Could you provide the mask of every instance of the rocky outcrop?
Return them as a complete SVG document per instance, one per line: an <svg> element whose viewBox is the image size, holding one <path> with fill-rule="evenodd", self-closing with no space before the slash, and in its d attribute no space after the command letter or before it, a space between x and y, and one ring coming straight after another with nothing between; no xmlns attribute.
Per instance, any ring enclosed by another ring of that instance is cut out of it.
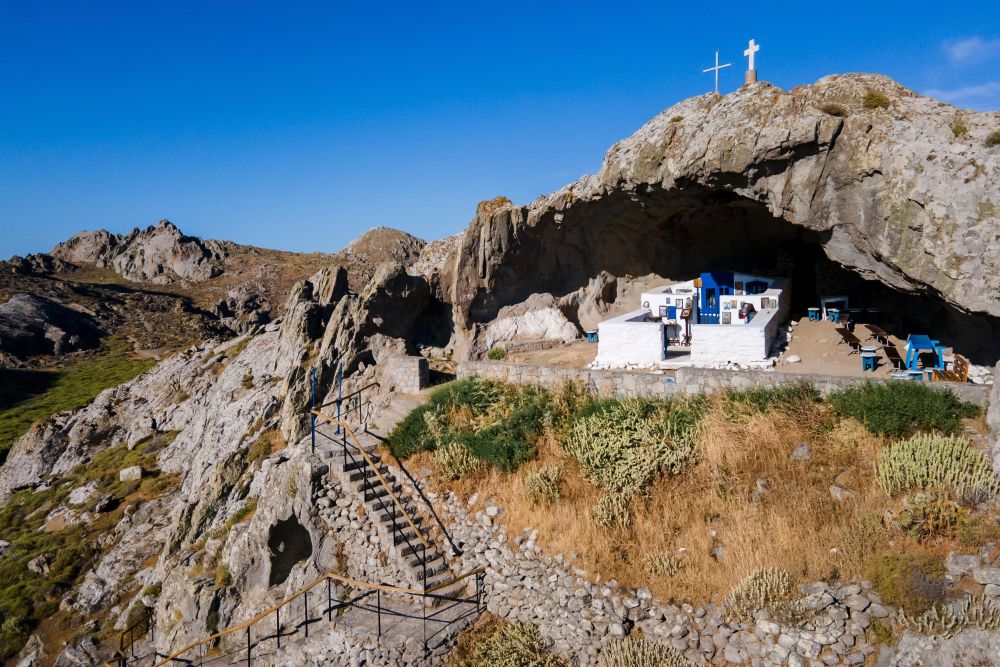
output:
<svg viewBox="0 0 1000 667"><path fill-rule="evenodd" d="M68 273L78 268L76 265L48 254L38 253L23 257L15 255L5 262L0 262L0 266L12 272L28 275L46 275Z"/></svg>
<svg viewBox="0 0 1000 667"><path fill-rule="evenodd" d="M165 219L144 230L134 229L127 235L112 234L104 230L78 233L67 241L57 245L50 254L57 259L77 264L88 264L111 269L129 281L165 284L184 280L198 283L222 274L228 244L184 235L177 227Z"/></svg>
<svg viewBox="0 0 1000 667"><path fill-rule="evenodd" d="M81 307L67 306L46 298L30 294L17 294L0 306L0 351L16 357L53 354L59 355L78 350L95 347L99 344L102 333L92 314Z"/></svg>
<svg viewBox="0 0 1000 667"><path fill-rule="evenodd" d="M1000 114L967 112L921 96L882 76L856 74L831 77L786 91L762 82L722 97L703 95L675 104L609 150L600 171L526 205L481 208L443 272L442 293L454 306L455 327L464 332L493 319L501 308L542 290L561 296L582 288L605 270L615 276L654 274L681 278L714 267L758 269L790 275L817 263L817 256L803 253L804 245L820 250L824 261L902 293L923 295L963 315L974 314L979 324L965 327L971 337L986 324L980 343L1000 357L995 340L1000 316L1000 149L986 147L984 138L1000 126ZM887 103L867 101L872 91L885 96ZM952 130L958 122L969 129L965 135Z"/></svg>
<svg viewBox="0 0 1000 667"><path fill-rule="evenodd" d="M226 299L219 301L215 308L215 313L220 319L223 324L233 331L243 335L248 332L255 326L270 322L271 306L266 294L266 287L259 282L249 281L229 289Z"/></svg>

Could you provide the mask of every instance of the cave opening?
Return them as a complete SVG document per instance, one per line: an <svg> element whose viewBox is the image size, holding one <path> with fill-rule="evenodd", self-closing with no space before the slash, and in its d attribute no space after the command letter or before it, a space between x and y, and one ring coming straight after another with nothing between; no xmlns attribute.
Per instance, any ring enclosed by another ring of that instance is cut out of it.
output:
<svg viewBox="0 0 1000 667"><path fill-rule="evenodd" d="M307 559L312 555L312 545L310 535L294 514L288 518L277 522L269 529L268 545L271 564L269 579L269 586L282 584L288 577L294 565Z"/></svg>
<svg viewBox="0 0 1000 667"><path fill-rule="evenodd" d="M578 290L604 271L621 279L655 275L665 283L690 279L706 271L729 271L791 278L792 318L803 317L810 306L818 306L820 296L847 294L853 307L882 309L882 326L902 339L911 333L928 334L978 364L994 365L1000 357L1000 318L960 311L932 291L904 292L829 259L823 247L830 241L830 233L811 230L773 216L764 204L729 192L688 185L669 190L651 189L637 193L615 192L596 200L578 203L559 213L561 220L544 220L520 231L507 261L494 272L493 289L479 293L468 310L473 322L490 322L502 306L521 302L534 292L551 292L556 298ZM527 271L534 279L523 279Z"/></svg>

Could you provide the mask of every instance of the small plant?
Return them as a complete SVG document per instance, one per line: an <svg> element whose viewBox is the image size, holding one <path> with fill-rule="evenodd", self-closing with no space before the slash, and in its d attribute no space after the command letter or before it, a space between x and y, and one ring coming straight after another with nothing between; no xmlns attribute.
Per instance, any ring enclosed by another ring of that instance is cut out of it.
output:
<svg viewBox="0 0 1000 667"><path fill-rule="evenodd" d="M975 597L966 597L958 602L935 606L921 614L907 614L904 610L897 611L896 620L904 629L920 634L950 638L956 633L967 628L975 628L981 630L994 630L1000 628L1000 603L982 594Z"/></svg>
<svg viewBox="0 0 1000 667"><path fill-rule="evenodd" d="M872 110L877 109L888 109L890 102L889 98L881 92L873 90L869 90L864 98L863 105L866 109Z"/></svg>
<svg viewBox="0 0 1000 667"><path fill-rule="evenodd" d="M674 123L678 123L682 121L685 117L681 115L674 115L670 120L670 122Z"/></svg>
<svg viewBox="0 0 1000 667"><path fill-rule="evenodd" d="M249 390L254 389L254 378L252 373L247 372L249 373L245 373L242 379L242 385L244 389Z"/></svg>
<svg viewBox="0 0 1000 667"><path fill-rule="evenodd" d="M978 416L979 407L960 400L947 390L932 388L920 383L904 382L889 382L880 384L870 383L846 388L831 395L829 399L836 412L842 416L854 417L873 433L899 437L918 431L939 431L950 434L958 430L961 418Z"/></svg>
<svg viewBox="0 0 1000 667"><path fill-rule="evenodd" d="M760 568L753 571L734 587L725 600L724 604L728 618L748 623L753 621L755 612L762 609L770 609L783 601L788 596L791 587L790 578L787 572L771 568Z"/></svg>
<svg viewBox="0 0 1000 667"><path fill-rule="evenodd" d="M904 508L900 511L896 521L897 527L906 532L915 540L921 541L953 533L963 520L965 511L947 496L931 493L920 493L904 500Z"/></svg>
<svg viewBox="0 0 1000 667"><path fill-rule="evenodd" d="M917 435L905 441L895 443L881 451L876 465L876 478L885 492L892 496L911 489L948 489L957 497L993 497L1000 491L1000 485L988 459L965 438L952 436Z"/></svg>
<svg viewBox="0 0 1000 667"><path fill-rule="evenodd" d="M847 110L841 105L833 103L826 103L818 107L821 111L829 115L842 118L847 116L848 114Z"/></svg>
<svg viewBox="0 0 1000 667"><path fill-rule="evenodd" d="M547 653L545 644L538 629L533 625L521 623L514 623L501 626L495 631L475 649L472 663L478 667L564 667L565 663L561 658Z"/></svg>
<svg viewBox="0 0 1000 667"><path fill-rule="evenodd" d="M643 639L624 638L626 639L611 641L604 650L598 663L600 667L688 667L691 663L681 654L672 648Z"/></svg>
<svg viewBox="0 0 1000 667"><path fill-rule="evenodd" d="M232 576L229 567L223 564L219 564L215 570L215 585L216 589L223 589L229 587L232 583Z"/></svg>
<svg viewBox="0 0 1000 667"><path fill-rule="evenodd" d="M657 576L674 576L678 573L682 566L681 560L675 555L668 553L658 553L647 556L646 563L646 570L650 575Z"/></svg>
<svg viewBox="0 0 1000 667"><path fill-rule="evenodd" d="M951 127L953 134L955 138L963 138L967 136L969 129L965 124L960 121L955 121Z"/></svg>
<svg viewBox="0 0 1000 667"><path fill-rule="evenodd" d="M435 452L434 459L444 477L449 480L455 480L460 479L479 466L479 462L466 446L455 441L442 447Z"/></svg>
<svg viewBox="0 0 1000 667"><path fill-rule="evenodd" d="M996 130L987 136L984 143L986 147L994 147L1000 145L1000 130Z"/></svg>
<svg viewBox="0 0 1000 667"><path fill-rule="evenodd" d="M505 349L501 347L494 347L489 350L487 355L488 359L495 361L503 360L506 357L507 353Z"/></svg>
<svg viewBox="0 0 1000 667"><path fill-rule="evenodd" d="M560 499L560 490L563 472L561 466L546 466L526 474L524 482L525 496L528 501L535 504L542 503L554 503Z"/></svg>

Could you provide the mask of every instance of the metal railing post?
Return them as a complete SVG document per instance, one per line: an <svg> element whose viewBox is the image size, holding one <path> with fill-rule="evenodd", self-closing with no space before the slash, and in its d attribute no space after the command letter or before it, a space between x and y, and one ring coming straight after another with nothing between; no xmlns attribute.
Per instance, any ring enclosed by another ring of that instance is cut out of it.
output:
<svg viewBox="0 0 1000 667"><path fill-rule="evenodd" d="M247 630L247 667L251 667L251 654L252 650L251 643L251 629L248 625Z"/></svg>
<svg viewBox="0 0 1000 667"><path fill-rule="evenodd" d="M304 613L305 617L304 624L304 634L307 639L309 635L309 616L308 595L308 591L303 592L304 606Z"/></svg>
<svg viewBox="0 0 1000 667"><path fill-rule="evenodd" d="M280 613L280 607L275 608L276 618L276 634L277 648L280 649L281 647L281 636Z"/></svg>
<svg viewBox="0 0 1000 667"><path fill-rule="evenodd" d="M327 578L327 587L328 599L327 614L328 622L332 622L332 580L329 578Z"/></svg>
<svg viewBox="0 0 1000 667"><path fill-rule="evenodd" d="M377 636L380 640L382 633L381 610L381 589L377 589L376 593L377 593Z"/></svg>

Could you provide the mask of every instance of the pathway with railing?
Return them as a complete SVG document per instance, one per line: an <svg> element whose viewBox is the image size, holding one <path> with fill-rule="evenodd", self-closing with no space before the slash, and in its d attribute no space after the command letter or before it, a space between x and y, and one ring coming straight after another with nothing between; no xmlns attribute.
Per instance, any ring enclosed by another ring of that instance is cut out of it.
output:
<svg viewBox="0 0 1000 667"><path fill-rule="evenodd" d="M165 655L153 649L153 618L148 615L121 633L119 657L114 664L124 667L135 665L252 665L273 657L291 642L308 640L310 632L339 630L359 636L380 638L387 633L404 638L408 644L422 647L425 656L449 639L468 620L483 611L483 568L455 575L417 510L416 501L404 493L402 484L374 451L381 439L367 432L367 427L359 434L345 419L326 414L316 404L314 391L311 409L311 450L329 462L333 473L359 494L382 535L410 575L414 586L366 582L329 572L248 620ZM362 391L378 385L371 385L334 401L342 418L349 412L361 415ZM449 542L447 531L428 503L428 510ZM415 481L407 475L417 495L426 503ZM349 400L352 410L342 410Z"/></svg>

